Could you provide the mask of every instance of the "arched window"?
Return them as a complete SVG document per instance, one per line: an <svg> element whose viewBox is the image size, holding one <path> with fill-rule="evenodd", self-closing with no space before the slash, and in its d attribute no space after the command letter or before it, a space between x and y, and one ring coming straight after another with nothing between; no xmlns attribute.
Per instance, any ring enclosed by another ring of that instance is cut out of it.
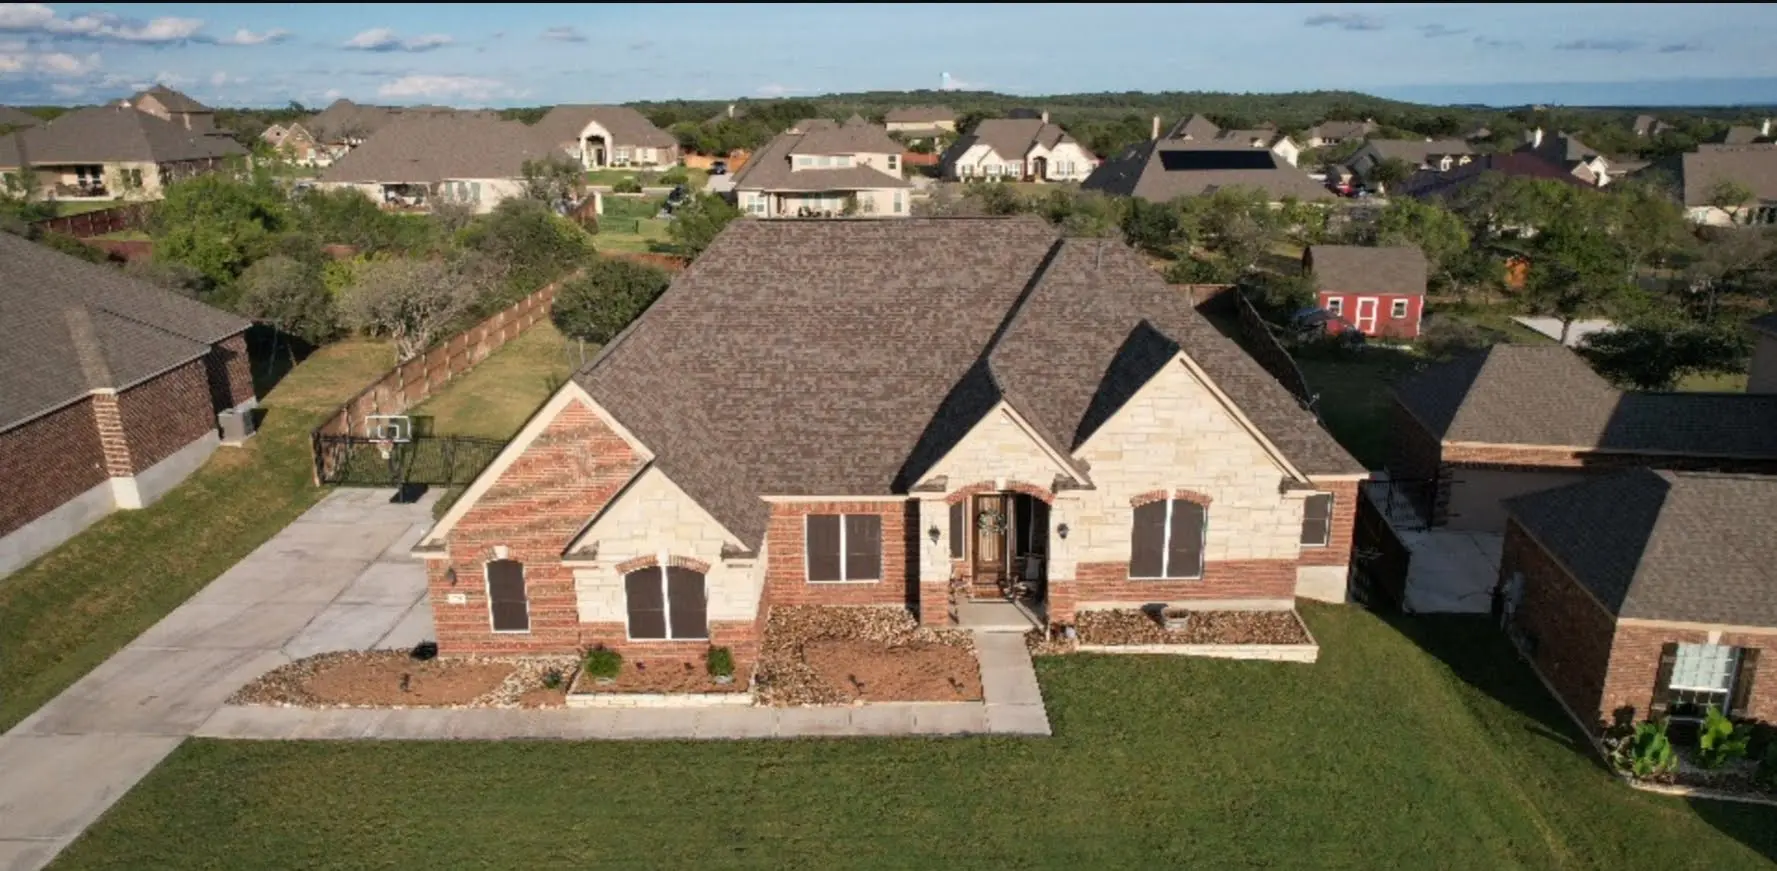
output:
<svg viewBox="0 0 1777 871"><path fill-rule="evenodd" d="M672 566L649 566L625 574L625 583L629 638L636 640L679 640L708 638L705 574L689 568Z"/></svg>
<svg viewBox="0 0 1777 871"><path fill-rule="evenodd" d="M488 562L485 567L485 572L491 625L494 632L529 632L528 602L523 564L515 560L499 559Z"/></svg>

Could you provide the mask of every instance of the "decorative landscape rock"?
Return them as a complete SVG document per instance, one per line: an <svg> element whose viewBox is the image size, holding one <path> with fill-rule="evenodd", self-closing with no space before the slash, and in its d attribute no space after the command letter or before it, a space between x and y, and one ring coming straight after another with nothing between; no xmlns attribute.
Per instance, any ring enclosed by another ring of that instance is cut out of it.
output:
<svg viewBox="0 0 1777 871"><path fill-rule="evenodd" d="M924 628L903 608L789 606L774 608L765 633L755 685L760 703L781 706L810 705L887 701L972 701L981 699L980 675L972 637L965 631Z"/></svg>
<svg viewBox="0 0 1777 871"><path fill-rule="evenodd" d="M546 688L545 675L552 671L570 675L576 664L570 657L459 657L420 659L405 651L346 651L318 654L279 667L243 687L229 699L229 704L329 708L453 708L553 706L561 704L562 687Z"/></svg>
<svg viewBox="0 0 1777 871"><path fill-rule="evenodd" d="M1076 624L1079 643L1089 645L1296 645L1312 644L1312 640L1293 611L1283 610L1196 611L1192 613L1182 630L1170 631L1150 613L1136 610L1089 610L1078 613Z"/></svg>

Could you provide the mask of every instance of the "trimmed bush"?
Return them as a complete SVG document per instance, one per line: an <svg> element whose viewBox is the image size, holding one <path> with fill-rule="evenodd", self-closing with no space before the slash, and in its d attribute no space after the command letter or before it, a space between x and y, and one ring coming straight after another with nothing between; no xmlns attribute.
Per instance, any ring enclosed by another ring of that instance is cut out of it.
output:
<svg viewBox="0 0 1777 871"><path fill-rule="evenodd" d="M595 678L614 679L621 673L622 656L615 651L600 646L587 652L583 665L583 671L589 676Z"/></svg>
<svg viewBox="0 0 1777 871"><path fill-rule="evenodd" d="M727 677L733 675L735 667L730 649L725 647L710 647L707 656L707 670L710 675L716 677Z"/></svg>

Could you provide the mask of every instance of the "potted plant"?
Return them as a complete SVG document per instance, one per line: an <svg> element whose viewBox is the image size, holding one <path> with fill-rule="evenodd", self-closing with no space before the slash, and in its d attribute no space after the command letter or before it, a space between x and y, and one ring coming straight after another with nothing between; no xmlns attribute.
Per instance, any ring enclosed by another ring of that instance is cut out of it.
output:
<svg viewBox="0 0 1777 871"><path fill-rule="evenodd" d="M706 661L708 672L717 684L725 685L733 683L734 662L729 648L712 646L708 651Z"/></svg>
<svg viewBox="0 0 1777 871"><path fill-rule="evenodd" d="M621 670L622 658L620 654L601 645L588 652L583 665L584 672L595 680L596 684L603 686L613 685Z"/></svg>

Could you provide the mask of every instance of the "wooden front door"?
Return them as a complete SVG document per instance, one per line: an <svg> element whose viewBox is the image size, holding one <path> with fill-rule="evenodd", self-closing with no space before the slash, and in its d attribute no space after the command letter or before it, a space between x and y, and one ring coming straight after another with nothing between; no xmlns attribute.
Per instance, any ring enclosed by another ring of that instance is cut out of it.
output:
<svg viewBox="0 0 1777 871"><path fill-rule="evenodd" d="M1007 532L1010 521L1009 502L1006 494L978 494L973 498L974 510L970 519L974 529L973 578L977 589L989 587L997 589L1006 578L1007 554Z"/></svg>

